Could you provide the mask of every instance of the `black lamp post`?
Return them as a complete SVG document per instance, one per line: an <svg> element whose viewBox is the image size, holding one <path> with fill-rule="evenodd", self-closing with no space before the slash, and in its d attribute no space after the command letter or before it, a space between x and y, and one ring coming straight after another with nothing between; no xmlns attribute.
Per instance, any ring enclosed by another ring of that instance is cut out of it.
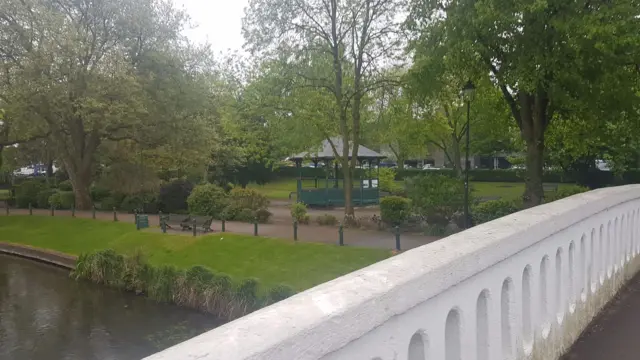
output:
<svg viewBox="0 0 640 360"><path fill-rule="evenodd" d="M466 144L465 167L465 178L464 185L465 189L464 200L464 219L465 229L468 229L470 226L469 211L469 172L470 164L469 159L470 137L470 103L474 100L475 94L475 87L472 81L470 79L463 88L462 93L463 100L467 102L467 112L466 135Z"/></svg>

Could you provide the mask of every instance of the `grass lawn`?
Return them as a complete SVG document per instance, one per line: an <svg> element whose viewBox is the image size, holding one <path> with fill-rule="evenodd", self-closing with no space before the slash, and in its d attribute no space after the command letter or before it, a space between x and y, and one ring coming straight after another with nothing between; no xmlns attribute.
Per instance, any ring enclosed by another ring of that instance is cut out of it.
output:
<svg viewBox="0 0 640 360"><path fill-rule="evenodd" d="M225 273L237 279L252 277L258 278L263 285L287 284L298 290L304 290L389 257L390 251L373 249L342 247L324 244L296 243L276 239L224 233L193 238L189 236L136 231L133 224L117 223L64 217L16 216L0 217L0 241L27 245L54 250L74 255L109 248L124 254L132 253L139 249L145 254L149 262L154 265L170 264L182 268L189 268L195 265L203 265L215 271Z"/></svg>
<svg viewBox="0 0 640 360"><path fill-rule="evenodd" d="M511 200L519 200L524 192L524 183L496 182L471 182L471 186L474 196L478 198L495 197ZM282 179L263 185L250 184L249 187L259 191L271 199L278 200L285 200L289 199L289 194L296 191L296 179ZM314 180L303 180L303 187L314 187ZM324 187L324 181L319 179L319 187ZM559 184L559 188L570 186L572 184ZM295 199L295 194L293 194L292 199ZM402 181L397 182L402 184Z"/></svg>
<svg viewBox="0 0 640 360"><path fill-rule="evenodd" d="M0 201L2 201L8 199L10 196L10 191L5 189L0 189Z"/></svg>

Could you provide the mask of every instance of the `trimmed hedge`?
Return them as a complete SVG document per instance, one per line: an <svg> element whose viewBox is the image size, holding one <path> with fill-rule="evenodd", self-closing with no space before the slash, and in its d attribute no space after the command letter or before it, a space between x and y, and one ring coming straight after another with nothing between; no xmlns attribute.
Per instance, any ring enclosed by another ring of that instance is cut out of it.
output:
<svg viewBox="0 0 640 360"><path fill-rule="evenodd" d="M640 169L632 169L619 176L609 171L602 171L594 169L586 172L575 172L567 173L560 171L546 171L543 176L543 183L576 183L593 189L613 185L620 185L640 183ZM524 170L502 169L474 169L469 172L471 180L481 182L524 182ZM298 169L294 167L282 167L275 170L276 177L285 178L297 178L301 171L303 177L315 178L325 178L325 169L321 168L306 168ZM396 169L396 180L402 180L427 173L455 177L455 171L451 169L425 170L416 169ZM366 169L356 169L355 174L356 179L365 174ZM337 175L339 179L344 178L340 170ZM372 172L376 173L375 168Z"/></svg>
<svg viewBox="0 0 640 360"><path fill-rule="evenodd" d="M515 202L501 199L499 200L492 200L477 204L471 209L471 213L474 225L478 225L487 222L506 216L519 211L520 209Z"/></svg>

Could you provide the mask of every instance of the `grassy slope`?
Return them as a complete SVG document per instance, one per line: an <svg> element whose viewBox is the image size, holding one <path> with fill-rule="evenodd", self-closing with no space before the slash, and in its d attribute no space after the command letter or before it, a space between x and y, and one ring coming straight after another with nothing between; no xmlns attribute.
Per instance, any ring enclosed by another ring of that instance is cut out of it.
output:
<svg viewBox="0 0 640 360"><path fill-rule="evenodd" d="M153 265L171 264L181 268L188 268L195 265L203 265L215 271L226 273L235 278L256 277L263 285L288 284L298 290L303 290L389 257L390 252L383 250L341 247L323 244L295 243L274 239L241 235L219 234L194 238L188 236L136 231L133 224L104 222L85 219L16 216L0 217L0 241L29 245L77 255L81 253L110 248L122 253L131 253L140 248Z"/></svg>
<svg viewBox="0 0 640 360"><path fill-rule="evenodd" d="M524 191L524 183L483 182L471 182L474 197L500 197L505 199L514 200L520 199ZM296 179L282 179L263 185L250 184L249 187L259 191L271 199L280 200L284 200L288 199L290 193L296 191ZM314 186L314 182L306 179L302 185L310 187ZM572 186L569 184L560 184L559 187ZM324 186L324 182L320 181L319 187Z"/></svg>

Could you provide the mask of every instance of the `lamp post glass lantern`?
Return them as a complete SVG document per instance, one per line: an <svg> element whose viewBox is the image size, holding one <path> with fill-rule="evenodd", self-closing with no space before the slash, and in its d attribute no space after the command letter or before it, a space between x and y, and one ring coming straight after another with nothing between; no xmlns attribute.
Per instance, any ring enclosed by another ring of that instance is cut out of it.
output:
<svg viewBox="0 0 640 360"><path fill-rule="evenodd" d="M467 104L467 112L466 135L465 169L465 176L464 185L465 189L464 200L464 221L465 229L468 229L470 226L469 211L469 172L470 164L469 160L470 136L470 103L474 100L475 94L475 87L472 81L470 79L465 85L462 90L462 95L463 99Z"/></svg>

